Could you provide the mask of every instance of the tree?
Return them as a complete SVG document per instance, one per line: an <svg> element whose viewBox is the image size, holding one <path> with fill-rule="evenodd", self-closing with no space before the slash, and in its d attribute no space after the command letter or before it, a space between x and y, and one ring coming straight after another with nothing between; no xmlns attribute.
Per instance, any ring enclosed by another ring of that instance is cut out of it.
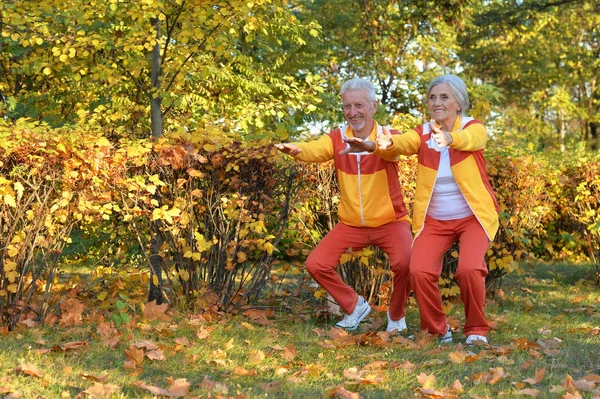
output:
<svg viewBox="0 0 600 399"><path fill-rule="evenodd" d="M324 47L320 48L321 58L316 60L312 70L322 74L329 88L320 117L340 121L336 95L342 82L346 79L355 76L367 77L378 85L382 104L387 108L387 113L413 113L417 110L424 111L422 98L425 85L433 76L443 72L454 72L459 64L456 36L469 22L464 15L468 15L474 2L469 0L456 2L422 1L316 0L312 1L294 0L294 11L302 21L317 21L323 28ZM388 116L384 112L379 117L385 122Z"/></svg>
<svg viewBox="0 0 600 399"><path fill-rule="evenodd" d="M600 74L600 5L593 1L502 1L486 2L475 17L474 23L461 38L462 46L461 58L483 81L500 87L505 92L502 107L511 109L518 119L506 121L508 129L515 130L524 125L528 114L552 128L552 136L544 139L544 130L528 131L527 140L542 148L553 147L564 150L570 142L571 149L581 141L588 148L598 148L598 137L600 86L597 79Z"/></svg>
<svg viewBox="0 0 600 399"><path fill-rule="evenodd" d="M59 125L67 123L101 125L115 137L160 137L164 131L189 130L202 133L210 131L207 126L217 126L226 132L242 134L254 130L273 135L277 128L294 125L294 113L302 109L310 110L319 90L318 79L296 79L287 64L301 56L303 45L320 34L316 24L301 25L289 11L284 2L276 0L243 1L189 0L148 0L133 2L119 0L83 2L75 0L33 2L26 0L11 0L2 4L2 46L6 50L0 60L3 72L0 93L5 112L12 118L33 117ZM161 302L162 259L158 253L163 243L159 224L156 220L151 226L150 265L152 275L149 298Z"/></svg>

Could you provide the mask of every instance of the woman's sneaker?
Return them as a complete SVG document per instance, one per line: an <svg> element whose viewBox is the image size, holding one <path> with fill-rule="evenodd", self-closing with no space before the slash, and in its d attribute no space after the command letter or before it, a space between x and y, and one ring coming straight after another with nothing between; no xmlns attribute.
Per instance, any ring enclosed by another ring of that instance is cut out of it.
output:
<svg viewBox="0 0 600 399"><path fill-rule="evenodd" d="M487 337L479 335L469 335L466 340L465 343L467 345L483 344L487 344L488 342Z"/></svg>
<svg viewBox="0 0 600 399"><path fill-rule="evenodd" d="M364 298L360 295L356 306L351 314L345 314L344 318L336 324L336 327L343 328L350 331L356 330L360 322L368 315L371 310L371 308ZM363 301L361 305L357 304Z"/></svg>
<svg viewBox="0 0 600 399"><path fill-rule="evenodd" d="M452 333L449 325L447 325L447 331L444 335L439 337L438 339L440 343L444 344L448 344L452 343Z"/></svg>
<svg viewBox="0 0 600 399"><path fill-rule="evenodd" d="M393 320L390 318L389 311L387 313L388 324L386 330L386 332L391 332L395 330L399 333L400 332L407 329L406 320L405 322L405 317L400 318L402 319L397 320Z"/></svg>

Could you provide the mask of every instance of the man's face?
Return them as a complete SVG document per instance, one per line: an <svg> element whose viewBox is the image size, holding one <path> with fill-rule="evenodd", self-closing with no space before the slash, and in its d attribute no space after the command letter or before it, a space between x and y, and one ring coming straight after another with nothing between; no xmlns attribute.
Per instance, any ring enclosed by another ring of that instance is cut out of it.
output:
<svg viewBox="0 0 600 399"><path fill-rule="evenodd" d="M363 129L368 121L372 120L376 109L376 102L371 102L368 98L366 91L362 90L354 90L345 92L342 96L343 109L345 118L354 131Z"/></svg>

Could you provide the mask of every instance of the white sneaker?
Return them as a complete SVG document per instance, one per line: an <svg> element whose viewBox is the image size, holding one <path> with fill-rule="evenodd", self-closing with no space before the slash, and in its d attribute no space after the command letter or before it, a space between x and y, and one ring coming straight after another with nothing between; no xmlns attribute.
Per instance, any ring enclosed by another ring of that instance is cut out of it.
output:
<svg viewBox="0 0 600 399"><path fill-rule="evenodd" d="M361 305L356 305L352 313L350 314L345 314L344 318L336 324L336 327L343 328L351 331L356 330L359 324L370 312L371 308L364 298L360 295L357 304L362 298L363 304Z"/></svg>
<svg viewBox="0 0 600 399"><path fill-rule="evenodd" d="M487 338L485 336L477 335L469 335L466 340L465 343L467 345L471 345L484 343L487 344L488 342Z"/></svg>
<svg viewBox="0 0 600 399"><path fill-rule="evenodd" d="M391 332L395 330L399 333L400 332L407 329L407 326L405 321L405 317L400 318L402 319L397 320L393 320L390 318L389 311L387 313L388 324L386 330L386 332Z"/></svg>
<svg viewBox="0 0 600 399"><path fill-rule="evenodd" d="M452 333L449 325L447 325L447 331L444 335L439 337L438 340L440 343L444 344L448 344L452 343Z"/></svg>

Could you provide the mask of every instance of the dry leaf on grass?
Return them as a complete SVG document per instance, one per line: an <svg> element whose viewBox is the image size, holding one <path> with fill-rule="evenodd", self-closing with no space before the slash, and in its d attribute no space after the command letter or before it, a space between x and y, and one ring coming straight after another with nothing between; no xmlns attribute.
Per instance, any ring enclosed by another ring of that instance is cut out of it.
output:
<svg viewBox="0 0 600 399"><path fill-rule="evenodd" d="M200 384L200 387L203 389L216 394L221 394L225 395L227 394L229 390L227 385L223 383L214 381L209 378L210 377L205 376L203 380Z"/></svg>
<svg viewBox="0 0 600 399"><path fill-rule="evenodd" d="M62 311L62 313L60 321L60 325L66 326L68 327L78 325L82 323L82 315L84 308L84 304L75 298L71 298L62 302L60 306Z"/></svg>
<svg viewBox="0 0 600 399"><path fill-rule="evenodd" d="M34 365L30 363L26 363L20 365L16 367L15 371L19 374L20 373L40 378L43 376L43 372L42 372Z"/></svg>
<svg viewBox="0 0 600 399"><path fill-rule="evenodd" d="M159 320L163 321L171 319L168 315L164 314L168 308L168 304L167 303L159 305L156 304L156 300L146 303L144 307L143 313L143 317L148 320Z"/></svg>
<svg viewBox="0 0 600 399"><path fill-rule="evenodd" d="M107 372L105 372L101 375L95 375L87 373L82 373L81 376L82 378L91 380L96 382L100 382L100 383L106 380L108 377L109 376Z"/></svg>
<svg viewBox="0 0 600 399"><path fill-rule="evenodd" d="M522 381L526 383L527 383L531 385L535 385L541 382L543 379L545 372L545 368L543 368L536 371L535 376L534 378L529 378Z"/></svg>
<svg viewBox="0 0 600 399"><path fill-rule="evenodd" d="M359 393L350 391L348 390L342 385L342 386L337 387L330 390L326 393L326 397L330 397L342 399L361 399L361 397Z"/></svg>
<svg viewBox="0 0 600 399"><path fill-rule="evenodd" d="M121 390L121 387L116 385L110 384L103 384L98 382L94 382L94 385L82 392L86 392L87 397L91 398L96 399L104 398L110 395L117 393Z"/></svg>

